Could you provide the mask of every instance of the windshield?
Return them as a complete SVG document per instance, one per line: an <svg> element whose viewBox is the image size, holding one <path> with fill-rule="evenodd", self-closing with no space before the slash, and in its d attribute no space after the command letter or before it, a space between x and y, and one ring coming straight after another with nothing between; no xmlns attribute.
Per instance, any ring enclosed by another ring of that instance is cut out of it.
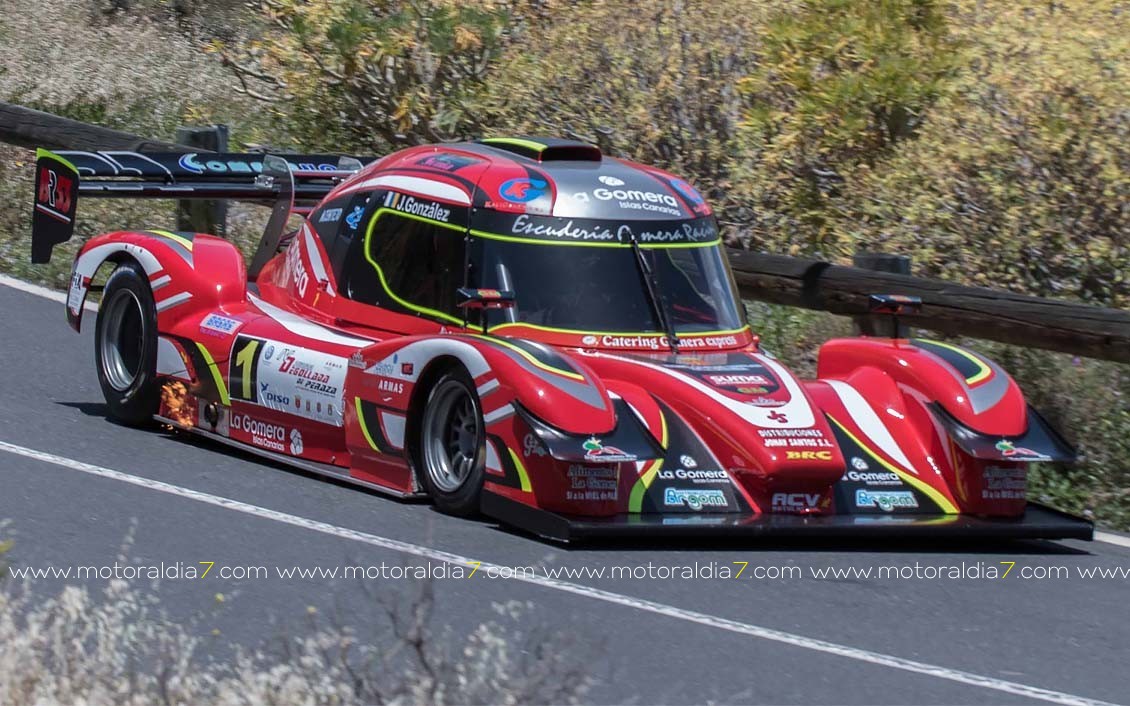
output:
<svg viewBox="0 0 1130 706"><path fill-rule="evenodd" d="M478 287L515 291L516 308L490 312L489 325L517 322L552 328L589 332L665 332L648 297L647 285L629 241L633 231L640 243L642 255L655 277L656 292L676 332L686 334L738 329L746 325L712 217L666 224L651 221L598 226L568 220L544 218L545 228L532 238L472 230ZM515 228L535 221L531 217L521 216ZM568 241L543 236L547 233L567 234ZM526 227L522 235L533 233Z"/></svg>

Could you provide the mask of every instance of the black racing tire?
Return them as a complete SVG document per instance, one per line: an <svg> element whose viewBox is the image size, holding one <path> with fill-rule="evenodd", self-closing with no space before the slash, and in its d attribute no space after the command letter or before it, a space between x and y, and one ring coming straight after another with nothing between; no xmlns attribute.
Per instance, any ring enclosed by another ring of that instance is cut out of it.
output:
<svg viewBox="0 0 1130 706"><path fill-rule="evenodd" d="M466 517L478 514L484 479L486 451L486 434L480 401L472 378L460 365L442 375L430 389L419 424L419 443L421 466L421 481L438 509L449 514Z"/></svg>
<svg viewBox="0 0 1130 706"><path fill-rule="evenodd" d="M99 383L108 406L111 418L132 426L150 425L159 408L160 390L156 374L157 350L157 313L152 291L145 273L136 263L127 262L118 266L111 274L104 288L96 322L95 355Z"/></svg>

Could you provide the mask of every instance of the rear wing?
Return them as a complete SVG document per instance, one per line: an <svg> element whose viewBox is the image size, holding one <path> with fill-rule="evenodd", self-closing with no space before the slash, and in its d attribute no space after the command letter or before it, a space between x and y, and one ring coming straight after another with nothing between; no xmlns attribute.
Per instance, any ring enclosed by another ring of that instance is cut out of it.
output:
<svg viewBox="0 0 1130 706"><path fill-rule="evenodd" d="M53 247L72 237L78 197L152 199L192 199L235 200L274 203L274 211L248 273L253 278L277 246L291 211L317 204L338 184L375 159L328 155L273 155L238 153L144 153L124 151L49 151L39 148L37 155L32 237L32 263L44 263L50 260Z"/></svg>

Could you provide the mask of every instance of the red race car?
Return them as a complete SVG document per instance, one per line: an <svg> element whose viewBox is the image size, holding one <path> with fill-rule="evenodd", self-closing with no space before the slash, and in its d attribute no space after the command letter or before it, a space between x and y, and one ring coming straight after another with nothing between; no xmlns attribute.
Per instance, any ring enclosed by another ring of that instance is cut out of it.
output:
<svg viewBox="0 0 1130 706"><path fill-rule="evenodd" d="M1071 460L1075 451L1029 406L1010 375L982 356L937 340L861 338L831 340L820 349L817 380L801 381L758 345L734 285L711 208L688 182L660 170L611 158L584 142L523 137L410 148L369 162L329 155L167 154L39 151L32 261L49 260L52 246L71 237L78 196L273 200L272 217L249 266L232 243L210 235L159 230L111 232L86 241L75 259L67 302L68 321L78 330L95 274L108 265L96 322L96 371L112 417L131 424L160 422L286 463L402 497L426 495L443 511L464 516L480 513L538 535L564 541L604 535L719 534L1092 538L1092 524L1026 501L1028 463ZM876 296L876 309L895 312L920 305L908 297ZM293 213L305 216L298 230L285 232Z"/></svg>

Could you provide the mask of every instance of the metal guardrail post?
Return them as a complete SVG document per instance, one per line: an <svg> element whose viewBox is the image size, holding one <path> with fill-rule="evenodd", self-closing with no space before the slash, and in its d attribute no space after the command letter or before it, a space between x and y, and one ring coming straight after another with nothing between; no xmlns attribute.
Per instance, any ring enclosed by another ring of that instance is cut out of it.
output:
<svg viewBox="0 0 1130 706"><path fill-rule="evenodd" d="M853 327L857 334L871 336L905 338L909 337L909 327L899 321L895 317L887 316L862 315L853 317ZM853 256L853 265L858 268L906 275L910 275L912 262L910 256L879 253L858 253ZM902 292L874 292L874 294L899 294Z"/></svg>
<svg viewBox="0 0 1130 706"><path fill-rule="evenodd" d="M227 203L223 201L200 201L182 200L177 202L177 230L201 233L209 233L222 237L227 237ZM213 125L208 127L179 127L176 132L176 142L182 145L199 148L203 152L228 152L229 130L228 125Z"/></svg>

